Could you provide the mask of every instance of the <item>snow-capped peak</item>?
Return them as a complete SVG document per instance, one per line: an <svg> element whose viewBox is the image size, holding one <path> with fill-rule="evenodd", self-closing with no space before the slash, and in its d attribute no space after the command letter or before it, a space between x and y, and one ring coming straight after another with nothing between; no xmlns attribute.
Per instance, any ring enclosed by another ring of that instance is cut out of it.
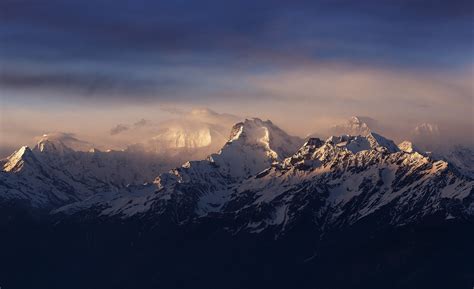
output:
<svg viewBox="0 0 474 289"><path fill-rule="evenodd" d="M264 121L258 118L252 118L238 123L233 126L227 145L231 145L233 143L239 143L239 145L253 146L262 148L266 151L268 156L274 160L281 160L290 155L301 145L302 141L300 138L288 135L288 134L275 125L269 120Z"/></svg>
<svg viewBox="0 0 474 289"><path fill-rule="evenodd" d="M238 143L242 145L247 145L261 147L265 149L268 154L268 156L276 160L279 158L278 153L273 150L270 145L270 134L276 129L270 121L263 121L257 118L247 119L243 122L237 124L233 126L229 142L229 145L233 143Z"/></svg>
<svg viewBox="0 0 474 289"><path fill-rule="evenodd" d="M387 149L389 153L394 153L400 151L398 147L393 141L386 138L376 133L372 132L367 136L368 141L371 143L371 147L372 149L381 147Z"/></svg>
<svg viewBox="0 0 474 289"><path fill-rule="evenodd" d="M45 134L38 142L33 149L33 151L43 153L53 153L57 155L64 155L64 154L73 152L73 150L65 144L62 140L53 138L51 140L47 134Z"/></svg>
<svg viewBox="0 0 474 289"><path fill-rule="evenodd" d="M258 118L249 118L251 119L246 119L242 122L236 123L232 128L231 133L229 139L230 142L239 139L244 139L249 142L258 141L262 136L262 130L268 127L274 127L273 123L270 120L264 121Z"/></svg>
<svg viewBox="0 0 474 289"><path fill-rule="evenodd" d="M224 146L218 154L212 154L209 158L212 162L216 164L228 174L234 177L240 178L249 176L258 172L270 166L273 162L280 161L294 153L301 145L302 141L300 138L291 136L287 134L268 120L264 121L258 118L252 118L236 124L232 127L229 140Z"/></svg>
<svg viewBox="0 0 474 289"><path fill-rule="evenodd" d="M3 171L8 172L17 172L21 170L25 163L29 161L34 159L34 156L31 150L28 146L23 146L18 150L8 157L3 165Z"/></svg>

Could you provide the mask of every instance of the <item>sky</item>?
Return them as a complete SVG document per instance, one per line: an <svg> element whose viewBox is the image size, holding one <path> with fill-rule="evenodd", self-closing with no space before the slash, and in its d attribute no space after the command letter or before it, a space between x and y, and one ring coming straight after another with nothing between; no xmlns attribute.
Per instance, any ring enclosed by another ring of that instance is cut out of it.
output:
<svg viewBox="0 0 474 289"><path fill-rule="evenodd" d="M401 133L393 137L401 138L417 124L425 122L436 123L453 140L474 143L474 28L474 5L472 1L380 0L354 1L330 0L298 1L228 1L206 0L202 1L102 0L89 1L71 0L2 0L0 4L0 157L29 142L36 136L53 131L73 134L88 141L114 146L122 128L144 120L157 124L181 117L196 108L205 108L242 118L254 116L271 120L292 134L302 136L319 131L353 115L367 116L393 127Z"/></svg>

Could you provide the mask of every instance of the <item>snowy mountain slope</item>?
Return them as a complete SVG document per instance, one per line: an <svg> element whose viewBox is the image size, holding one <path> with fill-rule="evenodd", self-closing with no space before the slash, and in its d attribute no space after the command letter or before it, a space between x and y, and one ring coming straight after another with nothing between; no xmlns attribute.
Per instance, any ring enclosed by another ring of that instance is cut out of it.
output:
<svg viewBox="0 0 474 289"><path fill-rule="evenodd" d="M32 150L43 162L48 164L57 174L65 174L70 175L75 179L96 179L100 181L118 186L124 186L128 184L139 184L153 180L157 173L166 169L167 164L158 157L153 155L136 153L121 151L110 151L104 152L97 150L92 150L88 152L75 151L69 148L61 142L52 142L47 139L41 139Z"/></svg>
<svg viewBox="0 0 474 289"><path fill-rule="evenodd" d="M19 201L28 203L36 207L50 207L78 200L81 198L73 193L74 189L71 184L62 179L53 177L50 170L42 163L28 147L22 147L3 162L3 171L0 172L0 180L1 202ZM93 192L87 191L83 191L84 195Z"/></svg>
<svg viewBox="0 0 474 289"><path fill-rule="evenodd" d="M474 180L474 150L473 148L461 145L457 145L440 152L435 152L435 156L441 159L446 161L451 164L458 169L460 173Z"/></svg>
<svg viewBox="0 0 474 289"><path fill-rule="evenodd" d="M120 192L111 197L104 196L104 200L97 202L88 200L84 202L67 206L56 211L65 213L78 211L76 207L94 207L107 208L100 213L102 214L128 216L144 213L162 214L169 213L178 222L196 216L219 210L229 197L229 187L265 169L275 162L280 161L292 154L302 143L301 139L290 136L269 121L265 121L255 118L238 123L233 127L228 141L219 153L210 155L206 160L188 162L181 167L160 175L154 182L155 191L151 190L148 196L137 197L132 194Z"/></svg>
<svg viewBox="0 0 474 289"><path fill-rule="evenodd" d="M443 138L437 125L428 123L424 123L417 126L412 133L414 142L406 141L398 145L401 149L408 152L413 152L415 151L424 155L428 155L435 159L448 162L452 167L457 169L460 173L469 178L474 179L474 148L468 144L452 142L448 146Z"/></svg>
<svg viewBox="0 0 474 289"><path fill-rule="evenodd" d="M285 233L303 219L310 219L315 229L324 231L349 226L369 217L380 216L380 223L397 226L419 221L430 216L437 216L443 219L471 219L474 215L474 181L462 176L446 162L434 160L417 152L407 152L400 149L391 141L375 133L370 133L366 136L347 136L331 137L324 141L314 138L308 140L293 156L283 159L277 149L282 142L288 142L288 137L277 138L267 137L268 123L257 120L248 120L233 127L230 139L219 154L211 155L207 160L187 163L181 167L159 176L152 185L133 188L126 193L105 194L61 208L55 213L78 214L97 214L103 217L118 216L122 218L146 215L156 221L170 219L177 224L184 224L191 221L208 220L211 212L231 220L228 230L234 233L243 232L257 233L268 230ZM267 139L279 139L276 143L268 142ZM277 130L268 129L270 137Z"/></svg>
<svg viewBox="0 0 474 289"><path fill-rule="evenodd" d="M415 152L423 155L428 156L436 160L446 161L451 167L456 169L461 174L474 180L474 149L467 146L461 145L454 145L450 147L445 147L438 149L434 151L425 151L420 148L411 141L404 141L398 145L399 149L406 152L411 153Z"/></svg>
<svg viewBox="0 0 474 289"><path fill-rule="evenodd" d="M24 202L39 208L52 208L69 203L85 199L97 193L116 191L130 184L141 184L148 181L152 181L157 174L168 169L171 164L164 162L156 157L120 151L103 152L94 150L88 152L76 151L65 145L60 139L50 139L45 135L33 148L23 147L2 162L2 170L0 174L0 200L7 202Z"/></svg>
<svg viewBox="0 0 474 289"><path fill-rule="evenodd" d="M426 216L439 214L447 219L472 217L474 213L474 182L459 175L450 169L447 162L433 160L416 152L409 153L398 150L393 143L377 135L370 134L366 137L332 137L324 142L318 139L311 139L293 156L252 178L245 181L233 194L231 200L224 206L224 211L234 215L236 222L239 226L236 231L260 232L269 228L281 231L287 230L304 216L313 218L315 227L322 228L331 228L351 225L370 215L382 213L385 224L399 225L418 220Z"/></svg>

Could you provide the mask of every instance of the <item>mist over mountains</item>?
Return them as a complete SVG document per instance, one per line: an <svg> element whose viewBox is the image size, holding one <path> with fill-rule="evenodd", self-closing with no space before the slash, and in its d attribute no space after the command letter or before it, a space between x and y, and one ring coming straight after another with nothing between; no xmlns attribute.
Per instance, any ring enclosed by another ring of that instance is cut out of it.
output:
<svg viewBox="0 0 474 289"><path fill-rule="evenodd" d="M44 130L44 135L51 139L60 139L71 147L76 150L86 151L93 148L103 150L134 150L160 154L175 151L187 151L189 159L200 159L220 149L227 140L229 128L244 117L235 115L216 112L208 108L194 108L190 110L183 110L173 107L163 107L162 110L170 114L170 118L160 121L142 118L129 123L119 123L101 132L101 136L91 136L83 130L82 134ZM353 116L345 119L337 118L330 121L326 120L312 124L307 122L301 123L299 127L305 127L308 133L298 134L302 138L313 136L324 138L334 135L366 135L369 131L378 132L398 142L409 140L425 151L442 150L448 150L457 145L474 147L474 139L469 128L460 132L445 125L423 121L406 123L403 119L395 121L385 119L381 121L368 116ZM37 136L31 135L29 140L17 141L17 145L13 147L11 143L2 149L4 158L18 147L25 145L33 146L43 135ZM3 139L3 145L7 139ZM296 130L301 132L301 128Z"/></svg>

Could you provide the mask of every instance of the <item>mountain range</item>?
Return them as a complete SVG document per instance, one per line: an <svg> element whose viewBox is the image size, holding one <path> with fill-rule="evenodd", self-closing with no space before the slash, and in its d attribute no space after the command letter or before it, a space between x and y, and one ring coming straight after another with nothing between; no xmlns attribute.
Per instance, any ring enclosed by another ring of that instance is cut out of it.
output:
<svg viewBox="0 0 474 289"><path fill-rule="evenodd" d="M132 151L76 151L59 141L43 137L33 149L23 147L1 162L3 169L0 175L0 201L5 219L0 226L9 234L3 245L20 248L16 242L34 248L18 255L31 264L30 271L41 262L43 249L59 264L64 264L63 253L80 267L55 268L62 274L61 282L50 285L51 271L40 270L33 274L40 284L59 288L70 278L86 273L91 274L78 283L77 287L104 288L134 287L165 288L255 288L268 287L289 288L404 288L408 285L418 288L442 288L448 286L471 286L474 279L468 244L473 241L474 197L473 150L462 145L445 152L425 152L409 141L397 144L372 130L365 120L354 116L346 125L333 128L342 134L323 139L313 137L304 139L288 135L270 121L253 118L234 124L227 141L219 152L211 154L204 160L190 161L172 170L166 160ZM2 276L12 284L18 282L26 288L30 283L21 280L16 270L21 265L13 255L6 254L3 258L15 264ZM445 273L446 280L440 281L437 277L444 262L456 262ZM126 274L116 283L110 283L111 276L118 273ZM430 253L434 256L431 263L425 260Z"/></svg>

